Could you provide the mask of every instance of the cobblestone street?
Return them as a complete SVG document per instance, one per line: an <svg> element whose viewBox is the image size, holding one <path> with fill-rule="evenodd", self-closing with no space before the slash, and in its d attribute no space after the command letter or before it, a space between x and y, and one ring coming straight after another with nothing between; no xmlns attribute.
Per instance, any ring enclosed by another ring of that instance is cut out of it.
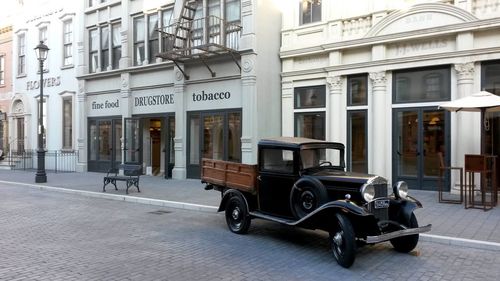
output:
<svg viewBox="0 0 500 281"><path fill-rule="evenodd" d="M0 184L0 239L0 280L495 280L500 274L500 257L497 252L422 242L412 254L399 254L387 243L359 249L355 264L349 269L340 268L330 254L325 233L284 227L276 224L254 220L249 235L234 235L227 229L223 215L159 207L15 187Z"/></svg>

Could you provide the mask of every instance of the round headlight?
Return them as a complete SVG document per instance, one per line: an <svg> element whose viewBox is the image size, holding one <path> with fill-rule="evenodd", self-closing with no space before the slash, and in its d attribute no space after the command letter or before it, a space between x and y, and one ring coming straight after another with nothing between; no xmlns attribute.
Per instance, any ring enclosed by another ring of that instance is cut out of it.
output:
<svg viewBox="0 0 500 281"><path fill-rule="evenodd" d="M394 193L397 198L406 199L408 195L408 187L407 183L403 181L400 181L395 184L393 189Z"/></svg>
<svg viewBox="0 0 500 281"><path fill-rule="evenodd" d="M361 195L362 193L363 199L367 202L369 202L373 200L375 196L375 190L374 186L370 184L367 184L363 186L361 190Z"/></svg>

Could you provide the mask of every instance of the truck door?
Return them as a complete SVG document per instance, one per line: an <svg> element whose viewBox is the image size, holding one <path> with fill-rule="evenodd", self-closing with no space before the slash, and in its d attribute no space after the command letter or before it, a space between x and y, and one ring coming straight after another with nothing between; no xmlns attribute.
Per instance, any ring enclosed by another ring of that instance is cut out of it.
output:
<svg viewBox="0 0 500 281"><path fill-rule="evenodd" d="M293 150L278 148L262 148L259 152L259 197L260 211L284 217L293 217L289 203L290 193L294 183L297 179L297 168L294 162L294 154L297 154Z"/></svg>

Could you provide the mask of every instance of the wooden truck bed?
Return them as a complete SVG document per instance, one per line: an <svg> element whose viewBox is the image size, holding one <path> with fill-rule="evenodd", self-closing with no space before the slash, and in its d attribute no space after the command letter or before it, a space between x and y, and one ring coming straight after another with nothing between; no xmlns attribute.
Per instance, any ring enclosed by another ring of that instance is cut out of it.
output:
<svg viewBox="0 0 500 281"><path fill-rule="evenodd" d="M257 191L256 187L257 173L257 165L244 164L226 161L202 158L201 181L219 186L228 187L255 194Z"/></svg>

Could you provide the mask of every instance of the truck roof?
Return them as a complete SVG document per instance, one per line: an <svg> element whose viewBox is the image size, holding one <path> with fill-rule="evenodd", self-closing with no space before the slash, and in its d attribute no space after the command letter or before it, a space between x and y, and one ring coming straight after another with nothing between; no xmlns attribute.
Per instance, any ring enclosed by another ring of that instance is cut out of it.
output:
<svg viewBox="0 0 500 281"><path fill-rule="evenodd" d="M259 145L267 145L271 146L276 145L282 146L297 147L308 144L333 144L336 146L340 145L343 146L342 144L338 143L321 140L307 138L297 137L273 137L269 138L265 138L261 140L260 139Z"/></svg>

